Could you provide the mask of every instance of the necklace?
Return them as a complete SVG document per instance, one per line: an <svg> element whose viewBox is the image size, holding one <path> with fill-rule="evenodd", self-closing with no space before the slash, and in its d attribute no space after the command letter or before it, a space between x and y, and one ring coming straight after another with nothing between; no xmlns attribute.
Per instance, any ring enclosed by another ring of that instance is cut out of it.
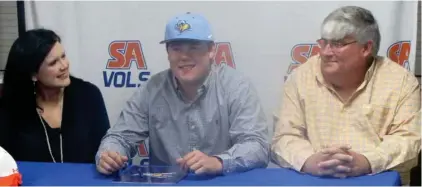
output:
<svg viewBox="0 0 422 187"><path fill-rule="evenodd" d="M56 161L52 153L51 145L50 144L49 137L48 135L46 126L40 114L37 109L37 113L41 122L43 126L46 138L49 151L51 157L54 163L56 163ZM63 149L62 140L62 136L61 131L59 135L60 137L60 149L61 163L63 163Z"/></svg>

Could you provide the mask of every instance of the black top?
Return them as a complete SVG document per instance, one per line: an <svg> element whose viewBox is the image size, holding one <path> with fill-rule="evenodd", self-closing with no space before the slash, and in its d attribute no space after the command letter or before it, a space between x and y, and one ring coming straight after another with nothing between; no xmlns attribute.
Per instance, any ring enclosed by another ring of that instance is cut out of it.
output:
<svg viewBox="0 0 422 187"><path fill-rule="evenodd" d="M62 134L63 148L63 162L95 163L95 156L102 138L110 126L108 117L103 98L99 89L94 85L77 78L71 77L71 84L64 90L63 113L62 117L61 128L52 129L44 119L45 124L50 142L52 152L56 162L60 162L60 140L59 135ZM3 108L0 114L0 146L10 153L15 160L20 161L30 161L53 162L49 151L44 128L37 113L35 107L33 115L22 116L22 120L13 122L6 116Z"/></svg>

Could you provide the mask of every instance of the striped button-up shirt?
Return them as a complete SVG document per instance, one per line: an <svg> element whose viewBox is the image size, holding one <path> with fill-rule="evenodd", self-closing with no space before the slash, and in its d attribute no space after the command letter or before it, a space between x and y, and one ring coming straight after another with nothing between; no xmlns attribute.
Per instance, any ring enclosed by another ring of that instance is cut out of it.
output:
<svg viewBox="0 0 422 187"><path fill-rule="evenodd" d="M211 71L203 85L198 90L197 98L190 102L185 102L170 70L163 71L155 75L143 86L139 88L127 102L115 125L111 127L103 139L97 154L97 164L100 153L106 150L118 152L123 155L131 157L136 154L136 146L149 137L149 164L154 165L171 165L176 164L176 159L182 157L191 151L198 150L210 156L216 156L222 159L223 174L244 171L254 168L267 166L269 159L269 152L268 127L267 120L255 89L246 77L227 65L220 65L213 65Z"/></svg>
<svg viewBox="0 0 422 187"><path fill-rule="evenodd" d="M286 81L284 87L283 101L271 148L273 159L282 166L292 168L300 171L306 159L324 147L337 144L351 144L352 150L365 156L368 160L374 174L391 169L395 169L401 173L403 184L409 183L409 170L417 164L418 153L421 147L420 128L421 124L420 117L421 102L420 97L420 87L418 81L411 73L388 58L378 57L367 71L364 81L352 96L349 101L343 102L337 96L335 90L324 81L320 68L320 58L317 54L295 70Z"/></svg>

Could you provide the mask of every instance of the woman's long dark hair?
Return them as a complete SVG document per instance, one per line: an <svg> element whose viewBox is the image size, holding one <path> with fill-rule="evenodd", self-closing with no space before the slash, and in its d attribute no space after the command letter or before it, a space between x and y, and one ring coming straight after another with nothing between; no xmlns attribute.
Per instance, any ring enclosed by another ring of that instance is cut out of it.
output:
<svg viewBox="0 0 422 187"><path fill-rule="evenodd" d="M32 114L35 114L36 104L36 99L34 94L35 88L31 77L36 74L45 58L57 42L61 42L61 38L53 31L45 29L34 29L27 31L14 41L9 53L5 70L3 87L2 92L3 107L7 114L14 119L18 119L28 117Z"/></svg>

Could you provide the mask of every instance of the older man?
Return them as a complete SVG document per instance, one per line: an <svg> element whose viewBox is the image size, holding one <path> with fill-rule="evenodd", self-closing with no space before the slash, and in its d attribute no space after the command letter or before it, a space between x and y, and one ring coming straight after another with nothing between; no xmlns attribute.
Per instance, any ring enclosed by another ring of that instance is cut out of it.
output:
<svg viewBox="0 0 422 187"><path fill-rule="evenodd" d="M419 83L412 73L387 58L377 55L380 44L380 34L377 22L371 12L363 8L352 6L346 6L338 9L329 14L322 23L321 32L322 38L317 41L321 49L320 54L310 58L307 62L296 69L286 81L284 87L283 102L271 149L273 159L282 166L292 168L298 171L320 176L347 177L374 174L391 169L395 169L401 173L403 184L409 184L409 170L417 164L417 157L420 150L420 112L421 104Z"/></svg>
<svg viewBox="0 0 422 187"><path fill-rule="evenodd" d="M117 122L108 132L104 138L97 154L97 168L100 173L109 174L121 168L124 162L136 152L135 147L149 136L150 165L168 165L179 164L199 174L225 174L233 172L239 172L259 167L266 167L268 163L269 143L267 139L267 122L256 92L250 81L244 76L228 66L214 64L215 46L209 23L202 15L187 13L173 17L167 24L165 34L165 40L161 42L166 44L170 68L155 75L144 86L139 88L126 104Z"/></svg>

